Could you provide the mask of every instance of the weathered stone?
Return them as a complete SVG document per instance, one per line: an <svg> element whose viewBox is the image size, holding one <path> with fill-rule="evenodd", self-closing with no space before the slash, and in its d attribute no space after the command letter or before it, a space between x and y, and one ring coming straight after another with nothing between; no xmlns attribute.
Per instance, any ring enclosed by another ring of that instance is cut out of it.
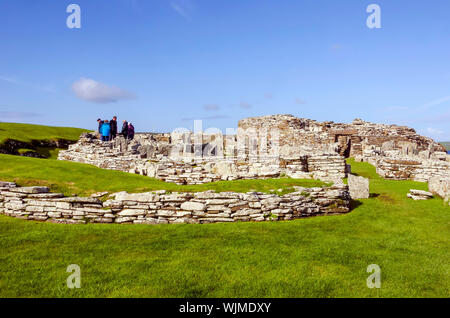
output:
<svg viewBox="0 0 450 318"><path fill-rule="evenodd" d="M198 202L195 202L189 201L181 204L181 208L182 210L191 211L205 211L206 209L206 205L202 203Z"/></svg>
<svg viewBox="0 0 450 318"><path fill-rule="evenodd" d="M369 188L369 179L359 176L355 176L351 174L348 177L348 184L351 198L354 199L366 199L370 197Z"/></svg>
<svg viewBox="0 0 450 318"><path fill-rule="evenodd" d="M427 200L432 198L433 196L433 194L429 192L421 190L412 189L411 188L410 193L407 194L407 197L412 199L415 200Z"/></svg>
<svg viewBox="0 0 450 318"><path fill-rule="evenodd" d="M64 195L60 193L39 193L37 194L31 194L26 197L28 198L45 199L61 198L65 196Z"/></svg>
<svg viewBox="0 0 450 318"><path fill-rule="evenodd" d="M432 198L433 196L433 194L429 192L421 190L411 189L410 192L413 195L418 196L422 196Z"/></svg>
<svg viewBox="0 0 450 318"><path fill-rule="evenodd" d="M146 211L145 210L131 209L125 209L120 212L116 214L122 217L123 216L132 216L145 215L146 213Z"/></svg>
<svg viewBox="0 0 450 318"><path fill-rule="evenodd" d="M16 184L12 182L8 182L0 181L0 188L9 188L7 189L11 188L16 187Z"/></svg>
<svg viewBox="0 0 450 318"><path fill-rule="evenodd" d="M44 212L44 207L42 206L27 206L25 210L27 212L35 213L36 212Z"/></svg>
<svg viewBox="0 0 450 318"><path fill-rule="evenodd" d="M13 187L9 190L12 192L24 193L29 194L47 193L49 192L49 188L48 187L34 186L32 187Z"/></svg>
<svg viewBox="0 0 450 318"><path fill-rule="evenodd" d="M120 192L122 193L117 193L115 196L115 200L118 201L128 201L143 202L145 203L157 201L158 196L156 194L152 193L134 193L130 194L125 192Z"/></svg>
<svg viewBox="0 0 450 318"><path fill-rule="evenodd" d="M56 202L56 208L61 209L69 209L71 208L71 204L67 202Z"/></svg>
<svg viewBox="0 0 450 318"><path fill-rule="evenodd" d="M102 204L102 201L96 198L84 197L64 197L66 198L56 199L57 202L81 203L94 204Z"/></svg>
<svg viewBox="0 0 450 318"><path fill-rule="evenodd" d="M437 176L438 177L434 177L429 180L429 191L438 195L442 198L447 199L445 198L450 198L450 175L446 178L444 178Z"/></svg>

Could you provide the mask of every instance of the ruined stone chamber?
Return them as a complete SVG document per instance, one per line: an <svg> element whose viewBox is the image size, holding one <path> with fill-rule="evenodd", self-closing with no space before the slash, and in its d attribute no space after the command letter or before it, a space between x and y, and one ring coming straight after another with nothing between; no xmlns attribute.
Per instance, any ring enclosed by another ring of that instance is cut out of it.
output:
<svg viewBox="0 0 450 318"><path fill-rule="evenodd" d="M347 185L342 184L319 188L297 188L295 192L280 196L273 194L266 194L258 192L238 193L231 192L217 193L210 191L195 193L168 193L164 190L145 193L130 194L125 192L120 192L112 195L105 201L92 197L65 197L61 194L55 193L50 193L48 187L17 187L14 183L0 182L0 213L10 216L30 220L74 224L97 223L144 224L189 223L197 224L221 222L252 221L266 221L289 220L319 215L347 213L349 209L350 198Z"/></svg>
<svg viewBox="0 0 450 318"><path fill-rule="evenodd" d="M119 137L112 142L102 142L92 134L84 134L76 144L70 146L68 150L59 152L59 159L93 164L101 168L119 170L143 175L178 184L199 184L222 180L273 178L284 176L295 178L319 179L326 181L340 180L347 176L348 169L343 155L339 153L338 142L332 141L320 125L309 125L310 121L296 118L290 115L278 115L255 118L250 118L240 121L234 135L223 135L219 132L204 132L176 131L169 134L136 134L135 140L129 141Z"/></svg>
<svg viewBox="0 0 450 318"><path fill-rule="evenodd" d="M345 162L345 158L354 157L358 161L365 161L374 165L380 175L386 178L398 180L408 179L427 182L434 176L448 177L450 169L450 157L442 146L429 138L418 135L414 129L402 126L369 123L358 119L349 124L329 122L319 122L290 115L271 115L240 120L234 134L224 135L218 131L206 132L176 131L169 134L137 134L133 141L127 141L120 137L112 142L102 143L92 134L84 134L76 144L70 146L68 150L60 152L59 159L88 163L102 168L119 170L144 175L179 184L199 184L222 180L269 178L284 176L295 178L312 178L328 181L339 180L346 177L350 169Z"/></svg>

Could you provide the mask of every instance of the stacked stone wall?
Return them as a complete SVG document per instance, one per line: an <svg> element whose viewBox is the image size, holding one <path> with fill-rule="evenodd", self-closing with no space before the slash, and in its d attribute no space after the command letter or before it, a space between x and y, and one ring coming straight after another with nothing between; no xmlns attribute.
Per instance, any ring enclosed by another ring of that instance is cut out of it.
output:
<svg viewBox="0 0 450 318"><path fill-rule="evenodd" d="M265 221L288 220L320 215L346 213L350 211L350 199L347 185L341 184L320 188L297 188L295 192L281 196L257 192L241 193L228 192L218 193L211 191L192 193L168 193L164 191L131 194L124 192L113 194L112 198L103 202L97 198L89 197L65 197L61 194L50 193L48 187L17 187L14 183L0 182L0 213L10 216L30 220L58 223L74 223L78 224L93 223L159 224L168 223L204 223L250 221Z"/></svg>
<svg viewBox="0 0 450 318"><path fill-rule="evenodd" d="M435 160L422 160L418 158L404 157L405 158L388 158L381 158L368 161L375 165L378 174L386 179L403 180L412 180L424 182L428 182L432 177L439 177L446 178L450 177L450 162Z"/></svg>

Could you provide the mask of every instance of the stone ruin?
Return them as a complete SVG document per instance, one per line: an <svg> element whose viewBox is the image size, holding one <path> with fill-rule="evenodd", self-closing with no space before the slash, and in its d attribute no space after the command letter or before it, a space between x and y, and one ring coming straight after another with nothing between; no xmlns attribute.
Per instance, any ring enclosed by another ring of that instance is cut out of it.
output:
<svg viewBox="0 0 450 318"><path fill-rule="evenodd" d="M344 160L349 157L353 157L358 161L365 161L374 165L378 173L385 178L399 180L408 179L427 182L434 176L448 177L450 173L450 157L445 151L444 147L429 138L418 135L414 129L403 126L369 123L356 118L351 124L328 122L319 122L290 115L274 115L242 119L239 123L235 134L225 135L217 131L208 132L175 131L171 133L157 134L148 133L136 134L135 139L128 141L120 137L111 142L102 142L93 134L83 134L78 142L65 151L60 151L58 159L87 163L103 168L117 170L139 174L178 184L199 184L222 180L273 178L284 176L295 178L312 178L327 181L340 180L348 175L350 168Z"/></svg>
<svg viewBox="0 0 450 318"><path fill-rule="evenodd" d="M144 193L131 194L123 192L112 194L104 201L97 198L65 197L61 194L51 193L47 187L17 187L14 183L0 182L0 213L20 218L59 223L121 223L144 224L177 223L203 223L249 221L288 220L318 215L348 213L351 207L350 200L370 197L368 179L350 175L350 166L346 164L345 158L353 157L357 160L372 163L383 177L398 180L408 179L429 182L430 193L413 189L409 195L414 199L425 199L436 193L450 203L450 157L442 146L431 139L419 135L411 128L393 125L375 124L356 119L350 124L317 121L295 117L291 115L275 115L240 120L236 134L223 135L219 132L204 132L176 131L170 134L137 134L132 142L120 137L111 142L102 142L92 133L83 134L78 142L59 154L59 159L87 163L103 168L140 174L179 184L198 184L221 180L268 178L287 176L294 178L312 178L333 182L333 184L315 188L296 187L293 192L281 196L257 192L239 193L229 192L169 193L163 190ZM342 179L348 176L348 185L343 184Z"/></svg>
<svg viewBox="0 0 450 318"><path fill-rule="evenodd" d="M164 190L142 193L131 193L121 192L113 194L104 201L94 197L66 197L62 194L49 192L49 187L19 187L14 183L0 181L0 214L28 220L43 221L55 223L77 224L94 223L145 224L169 224L183 223L198 224L222 222L268 221L289 220L314 216L346 213L350 211L350 198L347 185L337 184L327 187L305 188L296 186L295 191L281 196L258 192L241 193L227 192L217 193L210 191L191 193L169 193Z"/></svg>

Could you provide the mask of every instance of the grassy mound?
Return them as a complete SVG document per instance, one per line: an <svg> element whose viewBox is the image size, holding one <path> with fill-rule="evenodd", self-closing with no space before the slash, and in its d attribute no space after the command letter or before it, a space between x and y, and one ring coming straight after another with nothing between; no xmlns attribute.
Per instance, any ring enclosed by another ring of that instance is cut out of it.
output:
<svg viewBox="0 0 450 318"><path fill-rule="evenodd" d="M370 178L371 199L355 201L355 210L349 214L279 222L190 225L63 225L34 222L0 216L0 297L408 297L448 297L450 290L450 253L450 208L437 198L427 201L415 201L405 198L410 188L427 189L427 184L418 182L383 180L376 175L374 167L366 163L351 162L353 172ZM66 285L66 267L71 264L78 264L81 269L81 289L69 290ZM366 286L367 268L371 263L381 266L381 289L370 289Z"/></svg>
<svg viewBox="0 0 450 318"><path fill-rule="evenodd" d="M89 130L77 128L59 127L55 127L39 125L28 124L12 123L4 123L0 122L0 145L8 139L11 139L23 142L30 142L33 140L56 140L61 139L74 141L78 140L79 137L82 133L90 131Z"/></svg>
<svg viewBox="0 0 450 318"><path fill-rule="evenodd" d="M67 195L76 194L80 196L89 195L93 193L103 191L116 192L120 191L137 192L142 192L155 190L182 191L188 192L195 191L215 190L220 192L229 191L241 192L256 191L267 192L280 189L284 191L276 193L281 194L292 191L292 186L316 187L326 184L317 180L302 180L286 178L276 179L223 181L200 185L181 186L147 177L118 171L101 169L90 165L72 162L30 158L7 155L0 155L0 181L13 181L20 185L42 185L49 186L54 192L61 192Z"/></svg>

